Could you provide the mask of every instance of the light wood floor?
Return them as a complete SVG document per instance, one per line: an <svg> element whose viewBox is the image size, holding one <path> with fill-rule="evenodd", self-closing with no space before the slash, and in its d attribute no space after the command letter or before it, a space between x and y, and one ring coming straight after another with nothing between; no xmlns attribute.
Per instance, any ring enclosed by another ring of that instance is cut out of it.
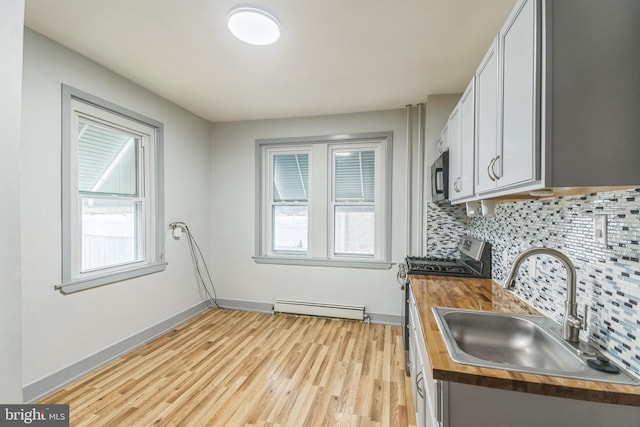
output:
<svg viewBox="0 0 640 427"><path fill-rule="evenodd" d="M38 403L70 403L71 426L149 426L153 425L216 426L314 426L318 425L391 426L415 426L415 415L409 379L404 376L401 328L397 326L371 325L360 322L279 314L275 315L220 309L210 309L163 335L74 382Z"/></svg>

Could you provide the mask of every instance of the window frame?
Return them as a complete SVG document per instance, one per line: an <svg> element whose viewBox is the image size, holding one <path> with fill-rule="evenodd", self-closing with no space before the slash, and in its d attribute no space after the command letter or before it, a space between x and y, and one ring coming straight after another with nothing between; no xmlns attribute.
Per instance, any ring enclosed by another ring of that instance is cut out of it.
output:
<svg viewBox="0 0 640 427"><path fill-rule="evenodd" d="M61 172L62 252L62 282L55 288L66 294L80 291L162 271L167 267L164 258L164 208L163 127L162 123L67 85L62 84L62 147ZM82 271L81 260L81 220L80 216L82 200L92 194L100 198L115 200L123 197L93 192L80 191L78 181L78 158L77 123L80 118L96 124L122 130L141 138L136 177L143 182L137 182L138 195L133 198L140 202L143 227L139 241L143 245L144 257L140 260Z"/></svg>
<svg viewBox="0 0 640 427"><path fill-rule="evenodd" d="M391 223L392 155L393 132L368 132L364 133L342 134L304 137L256 139L256 215L255 255L253 259L257 263L342 267L376 269L390 269L392 265L391 260ZM375 256L368 256L334 253L334 189L335 185L333 156L336 149L376 150L376 194L380 195L375 200L376 227L375 232ZM273 183L270 162L271 152L277 151L284 153L305 151L310 151L309 166L308 250L306 254L288 254L274 253L270 250L272 237L271 233L269 210ZM320 163L324 170L318 170Z"/></svg>

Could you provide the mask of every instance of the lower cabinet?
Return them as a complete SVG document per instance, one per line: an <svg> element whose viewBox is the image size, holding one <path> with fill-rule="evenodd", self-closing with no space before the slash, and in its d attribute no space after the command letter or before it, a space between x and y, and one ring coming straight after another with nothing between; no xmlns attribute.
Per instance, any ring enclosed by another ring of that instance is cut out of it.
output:
<svg viewBox="0 0 640 427"><path fill-rule="evenodd" d="M411 379L416 413L417 427L445 427L444 398L446 394L447 383L433 379L432 370L426 350L426 344L422 331L413 293L410 293L409 310L409 351Z"/></svg>

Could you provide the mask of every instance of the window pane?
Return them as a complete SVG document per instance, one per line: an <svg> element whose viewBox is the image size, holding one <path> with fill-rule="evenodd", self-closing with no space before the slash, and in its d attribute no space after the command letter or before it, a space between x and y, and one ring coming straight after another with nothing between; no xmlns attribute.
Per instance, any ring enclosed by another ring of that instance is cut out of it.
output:
<svg viewBox="0 0 640 427"><path fill-rule="evenodd" d="M334 228L335 232L334 241L334 253L337 255L345 254L352 255L362 255L373 256L375 252L375 219L374 206L335 206Z"/></svg>
<svg viewBox="0 0 640 427"><path fill-rule="evenodd" d="M80 192L90 192L133 195L137 195L137 147L139 143L136 137L119 129L106 127L81 118L78 122L78 187Z"/></svg>
<svg viewBox="0 0 640 427"><path fill-rule="evenodd" d="M273 206L273 252L282 252L307 253L308 247L308 206Z"/></svg>
<svg viewBox="0 0 640 427"><path fill-rule="evenodd" d="M278 202L291 202L293 201L304 202L308 201L308 184L309 154L277 154L273 156L274 166L273 164L274 175L273 180L274 184L273 195L274 193L273 201Z"/></svg>
<svg viewBox="0 0 640 427"><path fill-rule="evenodd" d="M375 190L375 151L340 151L335 153L335 201L360 201L373 202Z"/></svg>
<svg viewBox="0 0 640 427"><path fill-rule="evenodd" d="M131 200L110 200L90 198L84 198L82 202L81 225L81 271L85 271L140 261L144 259L142 240L142 202Z"/></svg>

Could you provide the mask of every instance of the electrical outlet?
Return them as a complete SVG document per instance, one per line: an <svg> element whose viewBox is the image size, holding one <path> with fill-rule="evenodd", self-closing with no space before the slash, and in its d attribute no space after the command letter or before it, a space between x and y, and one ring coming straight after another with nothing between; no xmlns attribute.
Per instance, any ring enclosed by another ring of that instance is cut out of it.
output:
<svg viewBox="0 0 640 427"><path fill-rule="evenodd" d="M594 216L594 238L596 242L602 245L607 245L607 214L599 214Z"/></svg>

